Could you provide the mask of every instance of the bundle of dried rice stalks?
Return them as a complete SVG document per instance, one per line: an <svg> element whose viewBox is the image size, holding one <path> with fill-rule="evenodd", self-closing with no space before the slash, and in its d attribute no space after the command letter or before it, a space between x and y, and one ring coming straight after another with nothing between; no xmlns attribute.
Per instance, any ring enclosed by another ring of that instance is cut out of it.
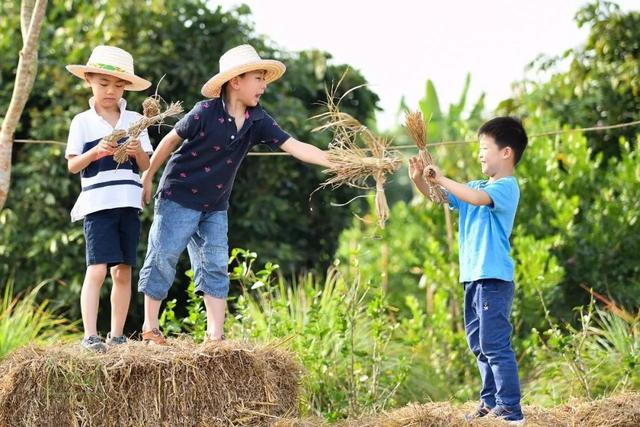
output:
<svg viewBox="0 0 640 427"><path fill-rule="evenodd" d="M428 166L433 164L433 159L427 149L427 129L421 112L409 112L406 117L405 125L411 137L419 150L419 157L424 167ZM445 193L439 185L431 180L429 176L425 176L428 187L428 197L431 201L442 204L447 202L447 198Z"/></svg>
<svg viewBox="0 0 640 427"><path fill-rule="evenodd" d="M319 186L323 188L328 186L335 188L344 185L360 188L368 189L366 182L371 176L375 180L376 186L375 204L379 225L383 228L389 216L389 209L384 191L384 184L388 176L398 170L401 165L401 161L398 153L389 150L390 141L374 134L351 115L340 111L338 106L341 100L350 92L361 86L349 90L335 103L333 95L327 92L327 112L313 117L325 121L325 124L315 128L314 132L326 130L330 130L334 133L333 140L328 149L327 156L332 166L324 172L332 176ZM364 142L365 147L361 146L358 141Z"/></svg>
<svg viewBox="0 0 640 427"><path fill-rule="evenodd" d="M0 364L0 426L80 425L85 426L244 426L267 425L279 419L294 419L298 416L299 390L302 371L291 355L272 346L256 346L230 341L212 345L197 345L186 339L171 340L172 345L167 347L148 346L136 341L112 348L104 355L84 351L76 344L45 348L24 348L11 355Z"/></svg>
<svg viewBox="0 0 640 427"><path fill-rule="evenodd" d="M153 125L162 124L167 117L174 116L181 113L183 110L181 102L174 102L169 105L164 112L161 112L161 107L159 97L156 95L146 98L143 102L143 117L130 125L126 132L128 139L117 147L114 153L114 159L119 165L128 160L126 149L130 141L137 139L144 130Z"/></svg>
<svg viewBox="0 0 640 427"><path fill-rule="evenodd" d="M103 138L104 141L110 143L118 143L119 140L123 138L127 135L127 131L126 131L122 129L116 129L110 134Z"/></svg>

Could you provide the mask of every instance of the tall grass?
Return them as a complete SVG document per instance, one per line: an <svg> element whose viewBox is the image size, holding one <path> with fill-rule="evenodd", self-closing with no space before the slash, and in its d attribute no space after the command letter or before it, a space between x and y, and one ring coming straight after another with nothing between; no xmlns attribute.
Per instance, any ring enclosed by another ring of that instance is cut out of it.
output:
<svg viewBox="0 0 640 427"><path fill-rule="evenodd" d="M37 303L37 295L40 290L48 282L42 282L29 292L22 295L13 296L13 282L9 281L0 300L0 359L2 359L12 351L25 345L37 343L49 343L59 341L75 331L75 327L65 319L52 312L48 307L48 301Z"/></svg>
<svg viewBox="0 0 640 427"><path fill-rule="evenodd" d="M359 414L367 410L380 410L395 404L395 394L406 378L411 352L406 352L393 338L397 323L389 321L391 309L381 288L375 284L362 282L358 276L346 277L333 266L323 279L310 273L288 284L281 275L274 274L279 266L268 264L255 274L251 273L251 266L255 260L254 254L245 251L233 254L240 261L232 276L241 281L243 290L235 305L235 315L229 322L230 335L265 343L280 343L298 355L307 372L304 383L306 406L310 412L334 420Z"/></svg>
<svg viewBox="0 0 640 427"><path fill-rule="evenodd" d="M528 386L531 401L546 405L562 403L571 398L583 398L592 399L606 397L619 392L640 389L640 312L634 315L614 305L607 305L607 309L598 308L593 301L587 308L579 308L580 320L579 327L554 325L544 333L534 335L535 355L535 379Z"/></svg>

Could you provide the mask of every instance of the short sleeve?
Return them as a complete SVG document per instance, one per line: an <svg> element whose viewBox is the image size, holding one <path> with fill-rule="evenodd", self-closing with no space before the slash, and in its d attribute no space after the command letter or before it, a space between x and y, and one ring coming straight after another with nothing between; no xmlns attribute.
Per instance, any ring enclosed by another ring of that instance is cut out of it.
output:
<svg viewBox="0 0 640 427"><path fill-rule="evenodd" d="M289 134L280 128L276 121L272 117L265 113L264 117L261 121L261 125L257 134L252 144L263 144L268 146L272 150L276 150L285 142L290 138Z"/></svg>
<svg viewBox="0 0 640 427"><path fill-rule="evenodd" d="M139 139L144 152L149 153L153 153L153 148L150 141L147 130L146 129L139 135Z"/></svg>
<svg viewBox="0 0 640 427"><path fill-rule="evenodd" d="M446 191L448 201L450 209L455 209L453 210L459 209L460 205L460 202L458 198L450 192Z"/></svg>
<svg viewBox="0 0 640 427"><path fill-rule="evenodd" d="M174 127L174 129L179 136L183 139L188 139L190 140L196 137L201 128L205 111L201 103L197 103L183 118L178 121Z"/></svg>
<svg viewBox="0 0 640 427"><path fill-rule="evenodd" d="M483 190L487 192L492 201L491 208L492 210L503 211L515 210L517 206L519 198L519 191L517 183L513 177L506 177L498 180L484 187Z"/></svg>
<svg viewBox="0 0 640 427"><path fill-rule="evenodd" d="M65 158L70 158L70 156L82 155L85 141L84 140L84 134L81 123L81 120L79 116L76 116L72 121L70 126L66 149L65 150Z"/></svg>

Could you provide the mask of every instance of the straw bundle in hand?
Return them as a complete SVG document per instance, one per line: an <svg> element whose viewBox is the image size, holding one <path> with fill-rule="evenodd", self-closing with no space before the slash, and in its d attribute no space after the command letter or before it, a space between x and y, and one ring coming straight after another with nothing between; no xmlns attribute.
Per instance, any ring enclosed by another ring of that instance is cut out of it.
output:
<svg viewBox="0 0 640 427"><path fill-rule="evenodd" d="M183 111L181 102L174 102L170 104L164 112L161 112L161 106L157 96L146 98L143 102L143 117L130 125L126 132L128 139L117 147L114 153L114 159L119 165L128 160L128 156L126 152L127 147L130 141L137 139L142 132L150 126L163 123L165 118L179 114ZM113 132L119 132L117 130Z"/></svg>
<svg viewBox="0 0 640 427"><path fill-rule="evenodd" d="M329 186L335 188L345 184L357 188L368 188L365 181L372 176L376 184L376 191L375 202L379 225L383 228L389 216L389 209L384 191L384 185L387 175L394 173L402 165L397 153L389 151L389 141L374 134L356 119L346 113L339 111L338 105L332 96L328 93L327 112L314 117L325 121L324 125L318 127L313 131L318 131L330 129L334 134L333 140L328 149L327 156L332 166L323 172L332 175L320 186L323 188ZM366 147L362 147L358 144L359 140L363 141Z"/></svg>
<svg viewBox="0 0 640 427"><path fill-rule="evenodd" d="M423 117L421 112L409 112L406 117L405 125L409 133L419 150L419 158L425 168L433 163L433 159L427 149L427 131ZM428 198L432 201L441 204L447 202L447 197L442 188L432 180L433 176L426 176L427 170L425 169L425 176L428 189Z"/></svg>

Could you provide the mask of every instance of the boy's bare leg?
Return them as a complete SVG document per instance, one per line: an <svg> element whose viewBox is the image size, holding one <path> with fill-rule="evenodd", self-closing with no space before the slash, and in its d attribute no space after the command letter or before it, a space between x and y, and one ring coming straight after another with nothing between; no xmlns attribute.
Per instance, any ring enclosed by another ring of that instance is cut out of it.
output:
<svg viewBox="0 0 640 427"><path fill-rule="evenodd" d="M85 338L93 335L97 335L97 316L99 304L100 290L106 276L107 267L106 264L98 264L94 265L89 265L87 268L84 281L81 292L81 309L83 324Z"/></svg>
<svg viewBox="0 0 640 427"><path fill-rule="evenodd" d="M153 329L159 329L159 314L162 300L158 300L154 299L147 295L145 295L144 300L144 310L145 314L144 321L142 328L143 332L149 331Z"/></svg>
<svg viewBox="0 0 640 427"><path fill-rule="evenodd" d="M118 337L123 335L123 330L129 307L131 296L131 266L124 264L119 264L111 268L111 275L113 282L111 294L111 337Z"/></svg>
<svg viewBox="0 0 640 427"><path fill-rule="evenodd" d="M224 323L226 307L226 299L217 298L210 295L204 294L204 300L206 308L207 320L207 330L206 332L209 337L214 340L220 340L224 332Z"/></svg>

